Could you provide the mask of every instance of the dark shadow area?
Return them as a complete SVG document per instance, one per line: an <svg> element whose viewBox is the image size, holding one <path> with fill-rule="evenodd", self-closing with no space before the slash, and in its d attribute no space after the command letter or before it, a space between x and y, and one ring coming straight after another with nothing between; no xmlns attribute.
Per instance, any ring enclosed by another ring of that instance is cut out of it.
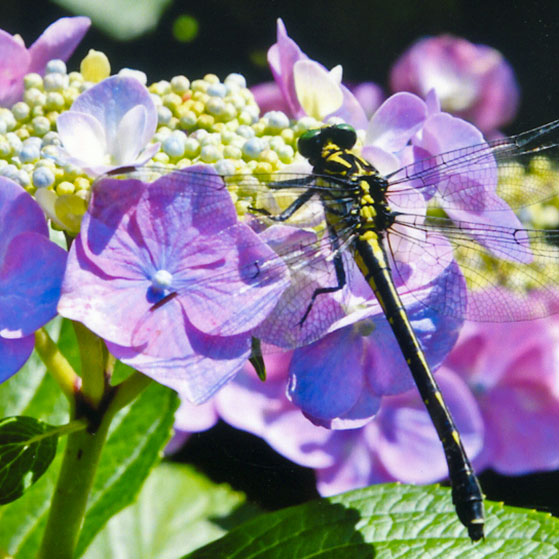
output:
<svg viewBox="0 0 559 559"><path fill-rule="evenodd" d="M247 494L249 502L265 510L276 510L310 501L318 496L313 470L298 466L278 454L261 439L255 436L235 429L220 421L215 427L205 432L192 435L180 452L173 457L177 461L187 462L196 466L215 482L229 484L235 489ZM559 472L547 472L514 477L501 475L487 470L479 476L486 499L507 504L547 512L559 517ZM216 523L232 526L240 524L234 516L232 519L221 519ZM248 508L243 519L249 518L256 514L253 509ZM241 509L238 514L245 514Z"/></svg>
<svg viewBox="0 0 559 559"><path fill-rule="evenodd" d="M515 477L501 475L492 471L486 471L480 477L480 481L487 499L495 501L504 501L506 505L522 507L550 513L555 516L559 517L559 472L555 471L530 474Z"/></svg>
<svg viewBox="0 0 559 559"><path fill-rule="evenodd" d="M276 453L260 438L235 429L220 421L215 427L206 432L193 434L179 453L174 456L174 460L187 462L197 467L215 482L229 484L236 490L243 491L251 502L255 503L264 509L273 510L305 502L318 496L315 486L314 474L312 470L298 466Z"/></svg>
<svg viewBox="0 0 559 559"><path fill-rule="evenodd" d="M217 0L195 3L176 0L170 4L155 30L135 40L124 42L113 39L98 29L91 29L68 66L73 69L90 48L106 51L115 72L122 67L138 68L146 72L150 82L183 73L193 80L211 71L223 78L232 71L244 74L250 85L272 78L264 60L266 51L275 40L275 19L282 16L290 35L308 55L328 66L343 64L345 81L356 82L367 80L386 86L390 68L401 53L421 36L450 33L499 49L515 69L522 91L519 116L505 132L515 133L555 119L559 114L559 75L556 71L556 57L559 50L559 4L550 0L507 3L477 0L397 0L393 2L382 0L363 0L346 4L331 0L308 0L303 7L299 1ZM29 45L49 23L69 13L56 5L42 0L3 0L0 27L11 33L20 33ZM198 36L192 43L180 43L172 35L173 24L181 14L188 14L198 21Z"/></svg>

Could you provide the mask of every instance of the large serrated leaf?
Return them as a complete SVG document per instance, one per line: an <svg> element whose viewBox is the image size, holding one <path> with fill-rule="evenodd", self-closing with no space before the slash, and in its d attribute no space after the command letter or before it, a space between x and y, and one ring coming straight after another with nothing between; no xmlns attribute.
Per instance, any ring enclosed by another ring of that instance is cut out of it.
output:
<svg viewBox="0 0 559 559"><path fill-rule="evenodd" d="M23 416L14 416L0 419L0 504L6 504L19 498L43 475L55 457L58 437L56 433L48 434L57 428L31 417Z"/></svg>
<svg viewBox="0 0 559 559"><path fill-rule="evenodd" d="M26 365L14 376L0 385L0 416L29 415L52 424L60 425L68 422L68 403L54 380L46 372L46 368L34 352ZM14 555L30 534L34 533L48 511L58 473L61 454L65 444L59 444L55 459L44 475L18 500L0 507L0 551ZM54 320L47 328L51 336L56 340L60 328L61 320ZM18 559L23 556L17 555Z"/></svg>
<svg viewBox="0 0 559 559"><path fill-rule="evenodd" d="M435 486L421 487L391 484L375 486L261 516L240 526L221 539L188 555L188 559L257 559L278 559L288 557L323 559L329 558L422 559L512 559L551 559L559 556L559 520L547 514L522 509L505 507L499 504L487 503L487 520L486 539L475 544L470 541L464 528L457 520L448 489Z"/></svg>
<svg viewBox="0 0 559 559"><path fill-rule="evenodd" d="M103 559L117 556L121 559L174 559L187 552L216 539L225 533L224 525L231 526L233 520L237 524L257 514L256 509L243 506L244 496L222 484L216 485L187 465L165 463L158 466L147 479L135 503L114 516L96 538L85 554L83 559Z"/></svg>

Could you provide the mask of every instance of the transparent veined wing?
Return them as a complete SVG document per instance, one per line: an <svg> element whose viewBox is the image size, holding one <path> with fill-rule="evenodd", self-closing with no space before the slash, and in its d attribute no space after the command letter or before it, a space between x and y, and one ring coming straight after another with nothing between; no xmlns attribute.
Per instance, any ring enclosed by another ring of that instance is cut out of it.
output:
<svg viewBox="0 0 559 559"><path fill-rule="evenodd" d="M437 298L431 298L429 306L439 313L473 320L494 322L536 319L557 312L559 301L559 230L559 211L559 120L518 135L435 155L402 168L388 177L390 191L397 193L398 209L394 224L388 234L388 243L394 258L393 275L404 282L410 262L416 262L416 268L426 268L449 255L431 240L444 237L466 282L465 288L457 290L456 283ZM412 193L421 192L428 203L427 217L419 211Z"/></svg>
<svg viewBox="0 0 559 559"><path fill-rule="evenodd" d="M410 190L422 192L427 201L437 196L437 203L446 210L501 211L501 199L513 210L550 200L557 196L559 152L559 119L529 131L513 136L469 146L422 158L393 172L386 177L392 187L402 192ZM415 210L415 198L411 197L407 202L404 197L401 202L404 209ZM497 193L498 199L489 194Z"/></svg>
<svg viewBox="0 0 559 559"><path fill-rule="evenodd" d="M535 229L530 221L531 207L556 199L559 121L520 135L455 150L420 160L389 175L388 199L396 192L398 203L394 216L395 223L386 233L385 242L392 259L393 276L398 286L410 285L410 267L414 272L410 293L423 297L418 285L430 283L434 269L443 268L452 256L456 258L461 271L447 269L449 274L462 274L466 281L465 288L458 289L459 282L449 282L449 288L439 287L439 297L428 297L428 305L437 312L455 317L486 321L522 320L554 313L558 302L556 269L559 262L556 233ZM272 175L239 174L222 176L189 169L173 172L172 196L179 196L186 172L205 201L199 217L210 216L223 208L223 195L226 191L234 202L234 211L273 249L274 259L249 261L243 264L247 278L253 278L243 289L245 297L257 289L264 277L280 265L288 266L290 284L268 320L271 342L288 347L298 347L320 338L331 324L356 308L355 288L362 281L352 259L351 243L355 233L351 228L338 229L335 243L328 234L324 216L330 202L320 194L333 189L340 194L335 201L336 208L351 208L355 200L352 186L319 175L276 173ZM95 195L92 208L112 206L114 210L104 210L99 218L111 224L124 205L134 203L134 194L106 201ZM334 295L314 299L309 316L302 321L317 288L338 285L335 260L343 262L345 284ZM150 182L170 170L147 167L125 175ZM287 219L280 222L276 219L291 204L310 191L312 195ZM173 302L173 291L168 300L154 301L150 314L156 315L165 304ZM211 280L227 285L229 278L216 270ZM375 303L359 297L357 306L369 310ZM223 306L231 294L224 289ZM248 328L249 318L236 317L237 322L245 320ZM429 206L427 218L424 213L425 201ZM202 278L198 284L202 290L206 279ZM521 209L514 216L510 208Z"/></svg>
<svg viewBox="0 0 559 559"><path fill-rule="evenodd" d="M142 197L167 200L184 211L184 230L179 232L180 236L188 236L190 228L204 227L206 233L211 233L212 220L217 223L224 213L232 224L239 219L250 226L253 232L237 238L237 250L245 256L238 263L235 275L208 256L208 261L196 265L203 271L193 281L169 286L157 292L147 288L145 295L150 307L136 327L133 344L139 346L145 341L148 334L165 337L167 331L152 326L160 320L167 325L166 317L172 305L179 305L180 295L186 292L212 290L213 309L228 309L241 299L250 303L252 312L269 304L260 289L286 269L291 282L270 315L266 325L266 342L289 348L305 345L321 337L335 320L345 317L353 296L349 288L355 276L360 279L347 249L350 231L342 235L336 249L325 230L324 209L317 193L288 223L275 223L272 217L309 189L309 175L278 174L272 178L288 186L280 192L274 192L270 186L270 177L255 176L250 174L221 176L200 167L177 170L150 167L137 170L121 170L98 180L94 187L88 218L83 224L87 228L96 225L96 237L88 239L87 251L97 255L102 254L117 227L142 228L144 223L159 218L154 212L142 210L142 216L134 209ZM255 328L254 312L231 313L230 321L213 328L205 324L205 333L217 336ZM346 283L331 297L319 298L309 314L302 321L316 288L338 284L333 259L338 257L343 263ZM157 224L147 237L159 235L169 245L165 260L172 260L174 240L170 232L157 231ZM145 247L146 259L155 259L147 241ZM262 242L270 248L268 255L261 253ZM156 273L163 263L157 263L149 269ZM244 279L241 285L236 278L238 274ZM211 256L212 247L208 245L207 250ZM183 309L187 316L190 309Z"/></svg>

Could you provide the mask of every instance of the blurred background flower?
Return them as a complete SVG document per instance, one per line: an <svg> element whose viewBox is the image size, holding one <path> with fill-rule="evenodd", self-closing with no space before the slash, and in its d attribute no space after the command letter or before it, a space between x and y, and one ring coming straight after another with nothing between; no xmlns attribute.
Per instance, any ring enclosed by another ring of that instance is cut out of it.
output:
<svg viewBox="0 0 559 559"><path fill-rule="evenodd" d="M519 88L512 68L499 51L486 45L474 44L464 39L448 35L422 39L410 47L395 63L390 73L390 84L393 91L411 91L425 98L432 88L437 94L443 110L469 120L485 133L489 134L511 121L515 115L519 100Z"/></svg>

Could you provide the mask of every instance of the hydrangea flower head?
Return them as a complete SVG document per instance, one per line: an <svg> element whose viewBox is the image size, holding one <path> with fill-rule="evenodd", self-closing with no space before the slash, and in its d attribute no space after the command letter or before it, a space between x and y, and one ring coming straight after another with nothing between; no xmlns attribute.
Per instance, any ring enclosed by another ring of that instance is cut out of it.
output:
<svg viewBox="0 0 559 559"><path fill-rule="evenodd" d="M559 451L556 443L559 439L559 380L557 376L559 337L559 326L556 316L528 322L485 324L468 323L461 333L458 343L443 367L458 375L468 384L475 397L483 419L485 436L483 450L473 463L479 469L491 468L506 475L520 475L528 472L556 469L559 465Z"/></svg>
<svg viewBox="0 0 559 559"><path fill-rule="evenodd" d="M2 364L0 368L0 381L4 381L21 367L30 355L34 345L33 332L55 317L66 261L66 251L49 241L48 230L43 213L35 201L18 185L6 178L0 176L0 360Z"/></svg>
<svg viewBox="0 0 559 559"><path fill-rule="evenodd" d="M234 206L221 178L210 168L194 166L162 177L149 184L135 179L103 179L95 188L89 212L85 217L80 234L73 243L59 307L59 314L80 321L105 340L112 354L156 380L177 390L191 401L198 403L205 401L240 369L250 355L252 330L268 315L286 286L285 266L248 226L238 222Z"/></svg>
<svg viewBox="0 0 559 559"><path fill-rule="evenodd" d="M464 39L447 35L422 39L410 47L395 64L391 72L391 86L394 91L411 91L425 98L433 88L439 97L443 109L471 121L484 132L490 132L510 121L516 113L519 96L519 89L512 68L498 51L486 45L476 45Z"/></svg>
<svg viewBox="0 0 559 559"><path fill-rule="evenodd" d="M2 52L2 60L0 64L0 106L10 106L21 98L24 85L23 79L26 74L33 72L43 74L48 60L59 59L66 61L71 55L89 28L91 23L88 17L71 17L60 19L47 27L40 37L27 49L20 36L13 36L0 29L0 52Z"/></svg>
<svg viewBox="0 0 559 559"><path fill-rule="evenodd" d="M284 393L292 357L292 353L274 353L267 356L268 378L264 383L257 378L250 366L244 367L240 374L200 410L201 414L184 400L176 415L175 428L179 434L174 449L187 433L208 429L220 419L239 429L245 430L262 438L279 453L298 464L315 470L318 491L324 496L331 495L377 483L399 481L409 483L433 483L446 477L448 470L438 437L415 387L402 394L384 397L375 418L359 428L347 429L326 429L310 422ZM446 400L450 406L469 454L474 457L480 453L484 438L483 421L474 397L467 384L456 374L446 368L437 375Z"/></svg>

